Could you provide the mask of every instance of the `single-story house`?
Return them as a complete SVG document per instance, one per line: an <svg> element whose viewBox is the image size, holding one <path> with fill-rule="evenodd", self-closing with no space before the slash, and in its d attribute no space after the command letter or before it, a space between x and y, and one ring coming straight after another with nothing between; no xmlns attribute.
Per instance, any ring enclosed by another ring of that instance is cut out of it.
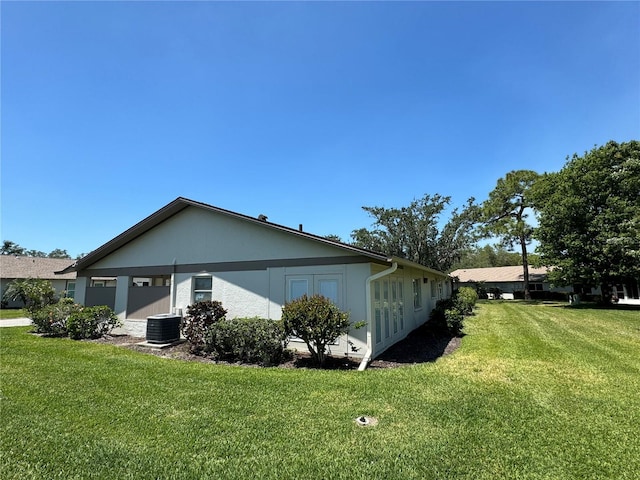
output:
<svg viewBox="0 0 640 480"><path fill-rule="evenodd" d="M619 284L615 285L616 294L617 302L621 304L634 305L640 305L640 278L636 279L638 280L633 281L631 280L624 284Z"/></svg>
<svg viewBox="0 0 640 480"><path fill-rule="evenodd" d="M42 257L35 257L8 255L0 255L0 291L3 297L8 285L15 280L23 280L31 278L44 279L50 281L57 295L61 296L65 295L74 299L76 274L73 270L61 275L54 273L70 266L75 261L70 259L62 259ZM3 308L20 308L24 306L23 302L19 300L13 301L7 300L6 305L3 301Z"/></svg>
<svg viewBox="0 0 640 480"><path fill-rule="evenodd" d="M524 292L524 268L520 266L511 266L480 268L460 269L451 272L450 276L454 278L454 282L457 287L466 286L474 287L479 284L489 293L490 297L497 295L504 299L514 299L520 292ZM533 267L529 266L529 292L544 292L573 293L572 287L555 287L547 281L548 267Z"/></svg>
<svg viewBox="0 0 640 480"><path fill-rule="evenodd" d="M283 304L304 294L320 294L329 298L343 310L349 312L352 323L366 321L366 327L352 330L331 347L331 354L364 357L363 365L425 322L438 299L451 296L451 285L447 275L413 262L335 241L297 229L271 223L262 215L256 218L180 197L81 259L68 269L77 273L75 299L85 305L109 304L130 330L142 331L148 316L164 313L185 313L186 307L200 300L219 300L228 312L227 317L259 317L280 320ZM96 278L116 278L115 285L96 284ZM292 339L290 346L304 351L305 345Z"/></svg>
<svg viewBox="0 0 640 480"><path fill-rule="evenodd" d="M450 273L456 287L481 285L492 297L491 290L499 292L500 298L507 299L514 299L519 293L524 291L524 273L522 265L499 267L459 269ZM547 279L548 267L533 267L529 266L529 287L533 297L543 297L549 293L570 294L575 293L588 297L597 297L601 295L600 288L584 288L580 286L573 286L557 287L549 283ZM617 302L621 304L634 305L640 305L639 281L615 285Z"/></svg>
<svg viewBox="0 0 640 480"><path fill-rule="evenodd" d="M611 294L615 303L626 305L640 305L640 277L636 280L628 280L624 283L614 285ZM581 298L588 297L586 298L601 297L601 287L591 288L581 285L575 285L576 293L580 293Z"/></svg>

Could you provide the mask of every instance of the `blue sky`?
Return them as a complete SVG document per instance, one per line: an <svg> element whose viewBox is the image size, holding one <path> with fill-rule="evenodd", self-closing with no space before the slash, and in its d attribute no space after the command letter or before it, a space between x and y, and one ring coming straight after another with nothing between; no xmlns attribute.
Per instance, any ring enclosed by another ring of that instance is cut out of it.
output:
<svg viewBox="0 0 640 480"><path fill-rule="evenodd" d="M180 195L252 216L266 214L271 221L322 235L337 234L347 241L352 230L372 224L362 206L400 207L425 193L451 195L454 207L472 196L482 202L500 177L515 168L557 172L572 153L582 153L609 140L624 141L640 138L640 3L636 2L179 2L1 2L1 237L32 250L66 249L73 256L93 250Z"/></svg>

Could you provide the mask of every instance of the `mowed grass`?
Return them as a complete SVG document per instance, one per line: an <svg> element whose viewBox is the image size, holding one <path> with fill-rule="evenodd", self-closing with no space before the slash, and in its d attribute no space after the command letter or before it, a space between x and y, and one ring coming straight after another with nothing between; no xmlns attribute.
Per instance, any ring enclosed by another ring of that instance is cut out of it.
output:
<svg viewBox="0 0 640 480"><path fill-rule="evenodd" d="M208 478L327 479L497 479L640 479L640 311L577 309L509 302L483 303L469 320L460 350L435 362L391 370L329 371L223 366L164 359L108 345L32 336L26 327L0 329L1 414L0 431L0 476L5 479L39 478L190 479ZM358 427L353 419L362 414L378 418L376 427Z"/></svg>
<svg viewBox="0 0 640 480"><path fill-rule="evenodd" d="M28 317L28 313L25 310L21 309L0 309L0 320L7 319L13 319L25 317Z"/></svg>

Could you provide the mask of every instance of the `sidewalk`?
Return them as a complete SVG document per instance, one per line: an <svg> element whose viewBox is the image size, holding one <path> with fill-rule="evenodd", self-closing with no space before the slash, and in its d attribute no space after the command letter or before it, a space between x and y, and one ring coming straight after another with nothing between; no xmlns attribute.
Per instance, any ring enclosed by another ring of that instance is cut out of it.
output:
<svg viewBox="0 0 640 480"><path fill-rule="evenodd" d="M33 324L32 323L31 319L27 318L18 318L14 319L0 319L0 327L28 326Z"/></svg>

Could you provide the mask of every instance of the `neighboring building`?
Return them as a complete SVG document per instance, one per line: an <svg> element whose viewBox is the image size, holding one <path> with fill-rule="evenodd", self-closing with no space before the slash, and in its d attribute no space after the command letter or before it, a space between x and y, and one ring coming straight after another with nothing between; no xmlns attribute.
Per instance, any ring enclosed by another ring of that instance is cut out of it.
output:
<svg viewBox="0 0 640 480"><path fill-rule="evenodd" d="M496 292L502 299L513 299L524 291L524 275L522 266L499 267L464 269L454 270L450 275L454 280L455 286L482 286L492 298L492 292ZM582 298L590 299L601 295L600 288L589 289L578 286L556 287L550 284L547 280L548 267L529 267L529 286L533 298L544 298L550 296L549 294L568 294L576 293ZM640 305L639 281L615 285L617 302L621 304Z"/></svg>
<svg viewBox="0 0 640 480"><path fill-rule="evenodd" d="M636 305L640 305L640 277L635 281L630 281L624 284L619 284L615 285L616 296L617 302L621 304Z"/></svg>
<svg viewBox="0 0 640 480"><path fill-rule="evenodd" d="M73 298L75 293L75 282L76 276L75 272L68 272L62 275L55 274L56 271L62 270L70 266L75 261L70 259L62 259L39 257L32 257L9 255L0 255L0 290L3 296L6 289L11 282L15 280L22 280L30 278L49 279L58 296L64 295ZM8 301L5 306L3 302L3 308L20 308L24 306L21 301Z"/></svg>
<svg viewBox="0 0 640 480"><path fill-rule="evenodd" d="M613 296L612 301L615 303L627 305L640 305L640 291L639 287L640 283L640 278L635 281L631 280L623 284L618 284L614 285L610 294ZM575 291L580 293L581 298L588 297L586 298L594 297L598 298L601 297L601 291L600 287L590 289L587 287L580 286L578 285Z"/></svg>
<svg viewBox="0 0 640 480"><path fill-rule="evenodd" d="M323 294L349 314L352 322L366 321L367 327L352 331L330 348L333 354L374 357L427 321L436 301L451 294L448 275L415 263L338 242L266 221L266 217L255 218L179 197L150 216L81 259L67 270L77 272L76 301L86 305L111 305L130 331L142 331L148 316L161 313L184 312L188 305L200 300L219 300L228 312L227 317L260 317L280 320L283 304L304 294ZM290 347L306 350L304 343L292 341ZM117 278L111 287L98 278Z"/></svg>
<svg viewBox="0 0 640 480"><path fill-rule="evenodd" d="M520 292L524 292L524 271L522 266L511 266L464 269L459 269L449 273L457 286L472 286L481 285L488 293L490 298L496 295L504 299L514 299ZM573 289L569 287L554 287L547 280L548 269L544 267L537 268L529 266L529 289L533 296L543 296L544 293L537 294L533 292L543 292L572 293Z"/></svg>

